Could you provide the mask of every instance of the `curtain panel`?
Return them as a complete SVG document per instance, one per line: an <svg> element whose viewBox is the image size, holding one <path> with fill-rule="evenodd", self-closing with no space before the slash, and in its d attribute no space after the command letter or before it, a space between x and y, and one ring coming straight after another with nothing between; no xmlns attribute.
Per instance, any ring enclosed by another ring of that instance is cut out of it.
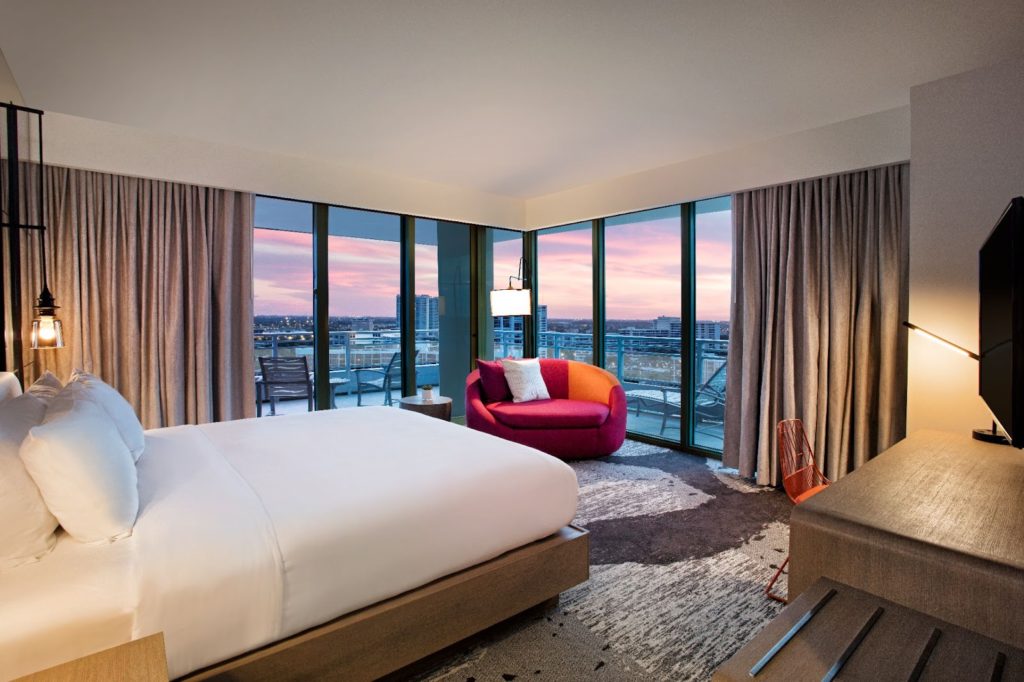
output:
<svg viewBox="0 0 1024 682"><path fill-rule="evenodd" d="M64 325L65 349L34 351L29 347L33 298L38 294L40 275L36 236L22 240L24 363L32 362L30 377L48 368L64 380L74 367L87 370L117 388L133 406L146 428L236 419L254 415L252 236L254 203L252 194L51 166L44 169L49 280ZM24 200L30 215L37 215L37 171L23 173Z"/></svg>
<svg viewBox="0 0 1024 682"><path fill-rule="evenodd" d="M906 318L908 290L908 218L909 166L900 164L739 193L733 196L733 293L723 462L761 484L780 484L775 429L778 420L802 418L821 470L834 481L904 437L906 408L906 333L900 322Z"/></svg>

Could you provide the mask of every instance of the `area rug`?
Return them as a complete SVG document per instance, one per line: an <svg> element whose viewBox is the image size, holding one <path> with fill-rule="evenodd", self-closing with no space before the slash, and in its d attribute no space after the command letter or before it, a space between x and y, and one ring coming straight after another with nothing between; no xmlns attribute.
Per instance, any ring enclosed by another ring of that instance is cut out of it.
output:
<svg viewBox="0 0 1024 682"><path fill-rule="evenodd" d="M417 678L425 680L472 682L526 680L704 680L780 611L782 606L764 597L763 587L787 553L790 504L777 490L755 487L710 460L628 440L613 457L572 463L581 487L576 523L590 530L591 576L588 582L564 594L558 607L547 612L526 614L482 634ZM786 575L781 576L777 589L786 593Z"/></svg>

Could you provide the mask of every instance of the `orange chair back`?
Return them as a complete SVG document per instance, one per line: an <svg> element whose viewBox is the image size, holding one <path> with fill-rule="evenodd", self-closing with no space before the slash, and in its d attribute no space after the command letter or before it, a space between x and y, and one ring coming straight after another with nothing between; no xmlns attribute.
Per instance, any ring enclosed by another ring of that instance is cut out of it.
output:
<svg viewBox="0 0 1024 682"><path fill-rule="evenodd" d="M783 485L788 496L795 505L810 496L806 493L816 492L831 483L816 466L814 454L806 435L802 421L798 419L781 420L777 426L777 437L780 465Z"/></svg>

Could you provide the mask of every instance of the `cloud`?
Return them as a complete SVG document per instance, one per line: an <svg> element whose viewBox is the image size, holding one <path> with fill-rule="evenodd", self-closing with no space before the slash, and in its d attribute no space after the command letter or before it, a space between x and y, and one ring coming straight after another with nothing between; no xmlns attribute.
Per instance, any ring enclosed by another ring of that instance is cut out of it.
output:
<svg viewBox="0 0 1024 682"><path fill-rule="evenodd" d="M661 219L611 226L606 230L606 313L609 319L653 319L660 315L681 316L681 245L678 220ZM332 236L328 244L330 314L337 316L392 316L395 312L395 299L400 287L400 249L399 242ZM254 281L257 314L309 315L312 311L312 235L257 228L254 243ZM583 229L569 232L539 234L539 301L548 306L549 317L592 319L591 231ZM729 211L698 215L695 246L696 312L698 319L728 319L731 290L731 221ZM416 293L438 295L437 246L416 244ZM501 242L495 247L494 287L506 287L509 275L518 271L519 242Z"/></svg>

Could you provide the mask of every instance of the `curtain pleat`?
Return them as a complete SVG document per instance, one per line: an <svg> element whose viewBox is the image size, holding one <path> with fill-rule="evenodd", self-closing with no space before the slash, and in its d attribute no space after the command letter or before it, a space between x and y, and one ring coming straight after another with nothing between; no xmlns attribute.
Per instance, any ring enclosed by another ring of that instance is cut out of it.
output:
<svg viewBox="0 0 1024 682"><path fill-rule="evenodd" d="M781 418L803 419L821 469L835 481L903 437L905 430L906 376L906 335L901 325L907 311L908 165L901 164L739 193L733 197L733 297L723 461L761 484L778 484L775 426Z"/></svg>
<svg viewBox="0 0 1024 682"><path fill-rule="evenodd" d="M117 388L131 403L147 428L236 419L254 415L252 256L253 199L252 194L50 166L45 169L47 240L50 287L61 307L58 313L64 324L66 348L38 352L26 347L24 362L36 361L28 370L31 377L48 369L65 379L74 367L90 371ZM37 294L40 273L37 246L26 241L23 245L23 338L29 339L32 301ZM38 215L37 168L23 174L23 195L30 215Z"/></svg>

